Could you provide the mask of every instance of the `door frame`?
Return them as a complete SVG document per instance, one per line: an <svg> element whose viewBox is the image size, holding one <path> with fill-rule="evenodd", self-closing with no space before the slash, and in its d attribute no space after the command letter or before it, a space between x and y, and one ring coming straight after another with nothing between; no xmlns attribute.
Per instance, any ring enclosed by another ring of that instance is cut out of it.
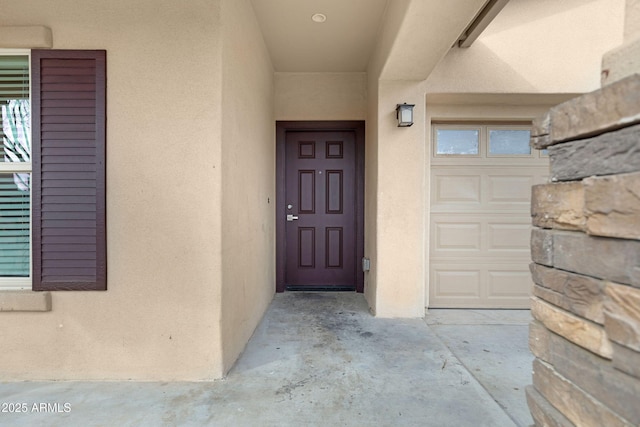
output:
<svg viewBox="0 0 640 427"><path fill-rule="evenodd" d="M365 121L276 121L276 292L285 292L286 262L286 226L285 189L286 167L285 160L286 136L288 131L353 131L355 135L356 169L356 260L356 292L362 293L364 289L364 272L358 267L364 255L364 193L365 135Z"/></svg>

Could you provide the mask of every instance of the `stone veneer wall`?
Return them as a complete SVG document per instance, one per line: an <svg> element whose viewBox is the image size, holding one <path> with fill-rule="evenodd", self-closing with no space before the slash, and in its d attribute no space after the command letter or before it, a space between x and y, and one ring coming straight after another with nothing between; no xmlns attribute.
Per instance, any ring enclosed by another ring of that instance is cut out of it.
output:
<svg viewBox="0 0 640 427"><path fill-rule="evenodd" d="M530 347L536 358L533 364L533 385L527 388L528 404L537 426L587 426L604 427L640 425L640 75L636 74L555 107L533 124L532 146L539 149L548 148L551 167L550 183L536 186L532 190L532 215L534 228L531 239L532 259L531 269L534 285L530 331Z"/></svg>

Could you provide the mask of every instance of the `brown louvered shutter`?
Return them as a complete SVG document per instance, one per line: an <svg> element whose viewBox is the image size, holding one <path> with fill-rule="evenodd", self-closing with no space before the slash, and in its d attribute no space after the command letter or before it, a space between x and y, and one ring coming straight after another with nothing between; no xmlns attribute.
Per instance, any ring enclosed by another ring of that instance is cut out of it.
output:
<svg viewBox="0 0 640 427"><path fill-rule="evenodd" d="M34 50L31 55L32 71L32 87L33 179L32 198L33 290L106 290L105 144L106 112L106 51Z"/></svg>

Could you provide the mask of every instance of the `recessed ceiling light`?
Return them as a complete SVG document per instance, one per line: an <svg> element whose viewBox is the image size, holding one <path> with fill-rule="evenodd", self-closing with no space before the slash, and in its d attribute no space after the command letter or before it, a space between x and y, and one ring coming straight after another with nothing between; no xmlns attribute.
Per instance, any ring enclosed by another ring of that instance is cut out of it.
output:
<svg viewBox="0 0 640 427"><path fill-rule="evenodd" d="M327 18L326 15L325 15L321 13L317 13L313 15L312 15L311 19L315 22L317 23L321 23L325 22Z"/></svg>

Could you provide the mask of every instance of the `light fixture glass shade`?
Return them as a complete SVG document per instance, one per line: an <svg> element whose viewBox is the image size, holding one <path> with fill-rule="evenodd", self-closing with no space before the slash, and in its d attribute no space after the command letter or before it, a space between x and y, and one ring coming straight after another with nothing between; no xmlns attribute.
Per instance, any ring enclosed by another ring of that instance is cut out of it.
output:
<svg viewBox="0 0 640 427"><path fill-rule="evenodd" d="M413 125L413 112L414 104L408 104L404 103L402 104L397 104L396 110L396 114L398 122L398 127L408 127Z"/></svg>

